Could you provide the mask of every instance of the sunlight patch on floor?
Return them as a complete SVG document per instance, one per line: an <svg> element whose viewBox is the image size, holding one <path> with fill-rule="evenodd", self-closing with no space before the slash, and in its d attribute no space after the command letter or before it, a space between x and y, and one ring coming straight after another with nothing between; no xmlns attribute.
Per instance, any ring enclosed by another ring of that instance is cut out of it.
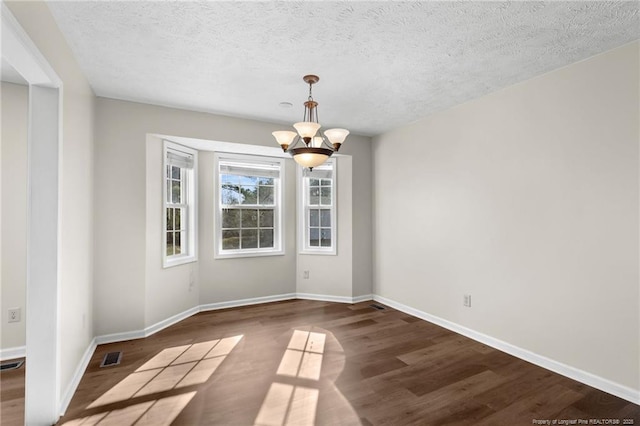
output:
<svg viewBox="0 0 640 426"><path fill-rule="evenodd" d="M198 384L206 382L242 338L243 334L221 339L164 349L89 405L87 408L93 408L138 397Z"/></svg>
<svg viewBox="0 0 640 426"><path fill-rule="evenodd" d="M205 383L233 350L244 336L242 335L235 336L187 345L165 348L86 407L90 409L131 400L130 405L66 422L65 426L115 425L119 426L132 425L170 425L196 394L196 391L143 401L147 397L173 390Z"/></svg>
<svg viewBox="0 0 640 426"><path fill-rule="evenodd" d="M273 382L269 389L254 423L255 426L314 425L319 394L319 389L306 386L299 386L277 382ZM277 370L277 375L309 380L318 381L320 378L326 335L322 333L294 330Z"/></svg>
<svg viewBox="0 0 640 426"><path fill-rule="evenodd" d="M140 426L169 426L196 394L196 391L131 405L126 407L74 420L64 423L64 426L89 426L93 425L108 426L129 426L133 425Z"/></svg>
<svg viewBox="0 0 640 426"><path fill-rule="evenodd" d="M316 408L318 400L319 390L317 389L274 382L271 386L266 396L255 422L255 426L309 425L314 425Z"/></svg>
<svg viewBox="0 0 640 426"><path fill-rule="evenodd" d="M308 332L295 329L293 334L278 367L277 374L292 377L296 377L313 380L319 380L326 337L325 333Z"/></svg>

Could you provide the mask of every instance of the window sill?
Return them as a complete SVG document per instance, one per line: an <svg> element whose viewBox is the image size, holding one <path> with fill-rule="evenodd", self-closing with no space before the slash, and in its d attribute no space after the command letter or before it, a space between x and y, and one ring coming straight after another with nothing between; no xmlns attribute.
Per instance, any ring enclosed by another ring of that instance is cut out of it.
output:
<svg viewBox="0 0 640 426"><path fill-rule="evenodd" d="M223 259L246 258L258 257L273 256L283 256L285 253L281 250L277 251L259 251L243 252L241 251L225 253L215 253L214 259L218 259L223 260Z"/></svg>
<svg viewBox="0 0 640 426"><path fill-rule="evenodd" d="M163 261L163 269L164 269L185 264L190 263L197 262L197 256L183 256L185 257L168 258L164 258Z"/></svg>
<svg viewBox="0 0 640 426"><path fill-rule="evenodd" d="M315 255L332 256L336 256L338 252L334 249L321 250L305 249L306 250L302 250L298 253L301 255Z"/></svg>

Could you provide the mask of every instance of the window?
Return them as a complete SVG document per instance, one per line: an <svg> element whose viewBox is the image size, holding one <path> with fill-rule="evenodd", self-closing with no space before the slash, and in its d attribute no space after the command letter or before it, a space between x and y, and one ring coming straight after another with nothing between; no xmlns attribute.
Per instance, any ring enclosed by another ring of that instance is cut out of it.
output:
<svg viewBox="0 0 640 426"><path fill-rule="evenodd" d="M282 244L281 189L284 172L284 160L275 158L226 154L216 154L216 189L216 258L283 254Z"/></svg>
<svg viewBox="0 0 640 426"><path fill-rule="evenodd" d="M168 267L190 262L197 261L196 244L196 185L197 151L182 146L165 140L164 145L164 157L163 198L164 202L163 251L163 267Z"/></svg>
<svg viewBox="0 0 640 426"><path fill-rule="evenodd" d="M326 254L336 254L336 249L335 180L335 159L329 159L326 163L311 170L299 167L299 176L301 181L299 198L301 205L299 209L299 229L301 253Z"/></svg>

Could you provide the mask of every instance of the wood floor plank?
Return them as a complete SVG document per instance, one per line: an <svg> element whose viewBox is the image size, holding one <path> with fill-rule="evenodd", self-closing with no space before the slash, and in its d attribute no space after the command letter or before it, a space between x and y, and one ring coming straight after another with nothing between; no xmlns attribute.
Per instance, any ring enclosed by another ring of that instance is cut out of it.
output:
<svg viewBox="0 0 640 426"><path fill-rule="evenodd" d="M0 424L5 425L24 425L24 399L25 391L24 386L26 362L20 368L13 370L0 371ZM6 360L6 362L21 361L25 361L24 357L19 359Z"/></svg>
<svg viewBox="0 0 640 426"><path fill-rule="evenodd" d="M387 307L381 311L370 307L371 301L351 305L307 300L294 300L199 313L145 339L101 345L96 350L60 425L98 424L209 425L236 425L305 423L320 425L530 425L534 419L629 419L640 426L640 407L541 368L432 324ZM1 375L2 425L23 424L24 372ZM123 351L121 365L103 368L98 367L104 355L113 351Z"/></svg>

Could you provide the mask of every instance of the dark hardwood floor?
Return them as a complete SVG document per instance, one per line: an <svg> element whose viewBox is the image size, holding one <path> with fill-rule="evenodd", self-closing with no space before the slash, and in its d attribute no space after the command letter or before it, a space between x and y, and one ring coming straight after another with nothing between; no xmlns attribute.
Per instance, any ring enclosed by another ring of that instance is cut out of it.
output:
<svg viewBox="0 0 640 426"><path fill-rule="evenodd" d="M533 425L537 420L586 422L592 424L610 419L619 424L640 424L640 407L513 357L442 328L392 309L374 310L368 302L351 305L315 301L295 300L197 314L146 339L99 346L60 424L73 425L107 424L249 425L317 424L322 425ZM99 368L105 353L122 350L123 356L120 366Z"/></svg>
<svg viewBox="0 0 640 426"><path fill-rule="evenodd" d="M19 369L0 371L0 425L24 425L24 409L25 363ZM19 358L14 360L8 360L2 363L14 361L24 360L24 358Z"/></svg>

